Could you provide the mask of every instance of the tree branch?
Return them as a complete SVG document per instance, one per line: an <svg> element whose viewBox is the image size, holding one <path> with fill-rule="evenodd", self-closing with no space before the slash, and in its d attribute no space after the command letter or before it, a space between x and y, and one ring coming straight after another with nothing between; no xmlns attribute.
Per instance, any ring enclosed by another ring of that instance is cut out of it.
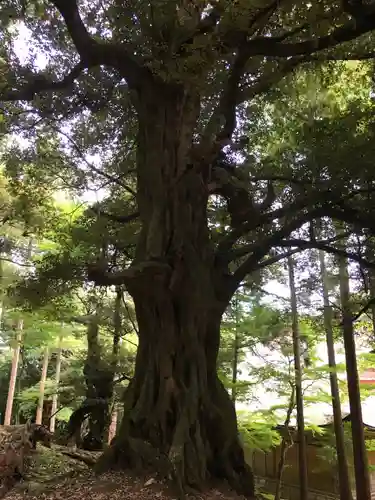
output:
<svg viewBox="0 0 375 500"><path fill-rule="evenodd" d="M232 261L230 252L229 253L236 241L250 231L256 229L258 226L269 223L287 216L290 214L301 213L303 221L306 216L303 211L309 206L311 200L306 197L302 197L294 201L275 210L261 214L251 220L246 221L240 226L230 231L221 241L218 246L217 253L222 255L229 254L225 257ZM315 216L317 216L317 210L315 210Z"/></svg>
<svg viewBox="0 0 375 500"><path fill-rule="evenodd" d="M297 253L299 253L302 251L299 249L295 249L289 251L282 254L278 254L272 257L270 257L260 262L258 266L257 265L257 269L261 269L267 267L280 261Z"/></svg>
<svg viewBox="0 0 375 500"><path fill-rule="evenodd" d="M115 272L108 271L106 262L100 262L89 264L87 270L87 274L88 280L93 282L99 286L112 286L119 285L136 286L135 283L139 284L139 286L143 286L143 278L148 283L153 280L164 279L169 280L171 273L171 267L167 264L156 260L154 261L149 261L141 262L126 269Z"/></svg>
<svg viewBox="0 0 375 500"><path fill-rule="evenodd" d="M328 205L328 204L324 206L326 214L334 219L351 224L355 227L362 229L367 227L375 235L375 221L372 216L371 212L367 215L362 211L360 211L346 205L342 202L339 201L335 203L339 207Z"/></svg>
<svg viewBox="0 0 375 500"><path fill-rule="evenodd" d="M135 88L145 79L152 80L152 75L148 68L139 63L126 49L124 45L95 40L88 32L80 16L78 7L77 0L50 0L51 4L57 8L64 20L65 24L80 58L80 62L74 66L70 72L60 81L52 81L40 74L35 76L20 89L12 89L3 91L0 96L3 101L15 101L19 100L30 101L34 99L35 95L57 90L63 90L72 86L75 80L79 77L83 70L102 65L109 66L118 69L127 80L129 86Z"/></svg>
<svg viewBox="0 0 375 500"><path fill-rule="evenodd" d="M274 57L291 57L303 55L309 55L338 45L352 40L375 29L375 7L370 7L365 16L358 18L355 23L351 21L335 29L329 34L319 38L293 43L285 43L281 42L276 38L255 38L247 42L246 48L248 57L259 55Z"/></svg>
<svg viewBox="0 0 375 500"><path fill-rule="evenodd" d="M311 219L312 214L305 214L305 215L285 224L282 228L252 245L251 249L249 245L248 252L251 254L236 270L233 274L233 284L236 288L240 282L250 273L258 268L261 259L269 252L272 247L279 246L279 242L284 238L300 227L303 223Z"/></svg>
<svg viewBox="0 0 375 500"><path fill-rule="evenodd" d="M135 220L140 216L139 212L135 212L128 215L118 215L109 213L102 210L101 210L99 206L92 206L87 209L92 212L99 216L103 216L113 221L124 224Z"/></svg>
<svg viewBox="0 0 375 500"><path fill-rule="evenodd" d="M290 59L284 63L280 64L279 68L267 74L263 75L263 77L249 87L245 87L239 92L238 96L237 105L247 100L250 100L257 96L266 92L279 82L286 76L291 73L300 65L307 61L306 57L296 57Z"/></svg>
<svg viewBox="0 0 375 500"><path fill-rule="evenodd" d="M105 178L109 181L121 187L130 194L134 197L136 197L136 192L129 186L123 182L119 179L96 167L91 163L87 160L84 154L81 150L79 146L68 134L64 132L58 127L50 123L49 126L59 134L65 137L74 149L85 163L90 170L101 176Z"/></svg>
<svg viewBox="0 0 375 500"><path fill-rule="evenodd" d="M19 89L13 89L4 91L0 93L1 100L8 101L16 101L20 100L27 101L32 101L37 94L43 94L41 93L57 90L63 90L72 86L74 82L80 75L84 69L90 67L81 60L61 81L52 81L41 75L35 75L33 80L27 83Z"/></svg>
<svg viewBox="0 0 375 500"><path fill-rule="evenodd" d="M117 384L125 380L130 381L128 382L132 381L132 377L128 376L130 375L122 374L118 379L114 380L114 384Z"/></svg>
<svg viewBox="0 0 375 500"><path fill-rule="evenodd" d="M259 245L259 243L256 244L252 243L253 244L244 245L241 247L235 249L231 252L229 257L231 261L242 257L248 254L253 252L255 247ZM346 232L335 235L334 237L333 237L320 242L321 243L327 244L334 243L344 238L348 237L351 233L347 232ZM310 213L309 219L312 219L311 215ZM277 244L275 244L275 246L280 246Z"/></svg>
<svg viewBox="0 0 375 500"><path fill-rule="evenodd" d="M361 308L359 312L352 317L351 321L354 322L358 320L367 310L375 304L375 297L370 298L367 303Z"/></svg>
<svg viewBox="0 0 375 500"><path fill-rule="evenodd" d="M296 247L303 250L308 249L319 249L329 253L350 259L368 268L375 269L375 262L371 262L357 254L333 247L329 245L325 242L315 241L311 241L296 239L290 239L288 240L281 241L276 245L282 247Z"/></svg>
<svg viewBox="0 0 375 500"><path fill-rule="evenodd" d="M214 143L214 150L212 154L214 157L217 149L230 139L236 125L236 109L238 104L251 99L270 90L274 85L281 81L284 77L293 72L296 67L305 62L305 58L299 57L291 59L279 65L278 69L264 75L249 87L240 88L240 82L244 75L247 62L249 58L243 50L234 62L224 90L217 106L214 110L206 127L202 135L201 146L206 149L208 143Z"/></svg>
<svg viewBox="0 0 375 500"><path fill-rule="evenodd" d="M151 73L147 68L142 66L126 49L124 45L95 40L88 32L83 22L78 9L77 0L50 0L60 13L64 20L68 31L80 57L87 67L97 66L101 64L117 68L127 80L128 84L133 88L139 85L141 79L145 78L152 79Z"/></svg>

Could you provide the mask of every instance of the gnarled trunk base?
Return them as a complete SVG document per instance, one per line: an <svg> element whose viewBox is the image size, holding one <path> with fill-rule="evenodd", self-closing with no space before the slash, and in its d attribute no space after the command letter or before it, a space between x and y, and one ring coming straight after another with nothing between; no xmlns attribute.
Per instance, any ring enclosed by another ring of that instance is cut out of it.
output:
<svg viewBox="0 0 375 500"><path fill-rule="evenodd" d="M134 300L139 330L139 341L134 378L125 395L124 416L119 433L109 451L99 463L99 467L119 464L128 467L151 467L163 476L172 478L181 493L189 488L200 489L212 478L227 479L232 487L251 498L255 494L252 473L246 464L238 436L235 409L227 393L217 377L216 364L220 338L220 320L229 299L227 290L223 291L227 281L227 270L218 270L207 221L207 209L209 193L210 170L194 147L197 120L200 110L200 98L196 90L188 86L145 82L137 91L138 95L134 103L138 113L139 125L137 141L137 200L142 230L139 234L133 267L134 275L128 274L126 285Z"/></svg>
<svg viewBox="0 0 375 500"><path fill-rule="evenodd" d="M171 479L180 493L192 490L201 490L213 479L226 480L232 488L250 498L254 498L254 482L252 473L245 461L243 451L237 433L236 416L232 404L224 388L217 380L216 397L209 407L202 407L198 414L193 416L186 405L171 432L171 445L165 441L162 445L151 444L148 438L141 436L142 428L146 425L145 421L133 421L129 429L129 422L124 422L119 434L112 443L111 447L104 454L97 467L98 473L110 468L128 468L140 472L147 470L156 472L162 479ZM147 434L157 433L161 426L161 421L150 417L150 425Z"/></svg>
<svg viewBox="0 0 375 500"><path fill-rule="evenodd" d="M213 479L226 480L232 488L250 498L254 498L254 483L252 473L245 461L237 430L237 421L234 406L227 392L216 375L216 353L210 350L206 324L202 333L202 315L200 311L193 318L191 313L178 321L168 322L166 317L167 311L165 302L154 321L154 326L144 336L140 320L140 341L134 378L125 395L125 407L124 416L118 435L113 441L111 446L104 454L97 467L98 472L115 467L154 471L164 478L172 479L181 495L190 489L201 490ZM158 334L158 323L163 325L163 335Z"/></svg>

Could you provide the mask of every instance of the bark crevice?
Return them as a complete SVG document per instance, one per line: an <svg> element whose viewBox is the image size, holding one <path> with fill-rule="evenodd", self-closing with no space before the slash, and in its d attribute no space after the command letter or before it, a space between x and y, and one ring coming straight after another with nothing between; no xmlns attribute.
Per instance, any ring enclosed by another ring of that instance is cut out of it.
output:
<svg viewBox="0 0 375 500"><path fill-rule="evenodd" d="M217 292L218 276L207 223L208 183L207 169L193 160L193 135L199 108L199 100L185 89L175 86L159 92L148 93L138 100L137 109L139 117L138 152L138 204L142 225L133 266L139 266L148 261L156 262L169 270L155 279L144 270L141 278L126 284L134 300L138 324L139 340L134 377L124 396L124 417L117 437L98 465L98 471L115 465L136 468L150 468L157 471L162 477L172 479L180 494L190 488L200 489L213 479L227 480L235 489L251 498L254 494L253 476L245 461L238 434L235 409L230 397L218 378L216 366L220 337L220 321L228 301L221 302Z"/></svg>

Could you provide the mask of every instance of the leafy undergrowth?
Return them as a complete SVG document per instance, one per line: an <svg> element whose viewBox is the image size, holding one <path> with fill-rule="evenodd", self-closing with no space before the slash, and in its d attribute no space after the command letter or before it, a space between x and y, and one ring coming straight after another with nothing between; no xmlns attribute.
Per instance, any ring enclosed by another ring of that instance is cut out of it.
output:
<svg viewBox="0 0 375 500"><path fill-rule="evenodd" d="M116 472L104 474L98 477L92 471L86 464L62 454L59 448L50 449L39 447L30 459L28 470L24 480L13 488L4 498L8 500L34 499L43 500L56 500L60 499L71 500L95 499L100 500L125 500L129 499L138 500L177 500L177 496L170 492L164 484L152 477L134 477L123 472ZM186 496L190 500L241 500L245 497L239 496L225 488L213 488L205 493L193 496Z"/></svg>

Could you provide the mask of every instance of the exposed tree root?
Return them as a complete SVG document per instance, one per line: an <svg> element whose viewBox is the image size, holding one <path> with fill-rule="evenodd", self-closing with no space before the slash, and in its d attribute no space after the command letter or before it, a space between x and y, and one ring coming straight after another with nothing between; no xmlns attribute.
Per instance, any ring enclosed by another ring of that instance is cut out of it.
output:
<svg viewBox="0 0 375 500"><path fill-rule="evenodd" d="M88 454L84 454L80 452L60 450L62 454L68 456L72 458L80 461L91 467L92 467L96 465L98 461L98 457L93 456Z"/></svg>
<svg viewBox="0 0 375 500"><path fill-rule="evenodd" d="M179 498L184 498L186 493L201 491L208 483L210 479L226 480L233 489L249 498L253 498L254 490L254 484L252 472L245 462L242 449L238 441L226 446L222 445L223 453L218 452L218 447L214 450L202 436L198 425L185 434L182 432L183 424L182 421L175 433L172 445L168 453L161 453L160 450L143 440L131 438L114 440L113 444L103 453L93 469L99 474L111 469L130 469L142 475L146 472L156 473L160 480L167 480L171 482L175 493Z"/></svg>

